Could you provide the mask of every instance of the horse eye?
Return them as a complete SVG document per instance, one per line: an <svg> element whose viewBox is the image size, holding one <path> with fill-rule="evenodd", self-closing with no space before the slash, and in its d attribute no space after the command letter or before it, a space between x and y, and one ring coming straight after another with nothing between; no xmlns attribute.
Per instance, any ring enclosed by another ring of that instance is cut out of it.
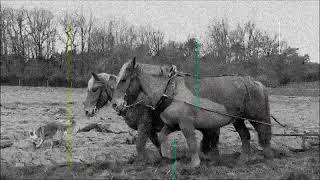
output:
<svg viewBox="0 0 320 180"><path fill-rule="evenodd" d="M98 89L98 87L94 87L96 88L92 88L92 92L96 92Z"/></svg>

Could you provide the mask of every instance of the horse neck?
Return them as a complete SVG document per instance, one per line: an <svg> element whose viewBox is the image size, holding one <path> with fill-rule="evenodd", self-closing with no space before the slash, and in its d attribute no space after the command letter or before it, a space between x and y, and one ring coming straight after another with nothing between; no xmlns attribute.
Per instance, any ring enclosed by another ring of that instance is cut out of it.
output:
<svg viewBox="0 0 320 180"><path fill-rule="evenodd" d="M169 89L170 87L174 87L174 89L172 90L171 88L171 92L173 91L173 96L181 96L185 98L187 96L193 96L193 93L191 91L186 85L184 77L178 76L174 76L176 77L172 77L172 78L168 85Z"/></svg>
<svg viewBox="0 0 320 180"><path fill-rule="evenodd" d="M162 96L164 92L166 86L169 79L166 78L159 75L160 76L155 76L144 73L143 70L140 69L138 72L137 76L140 82L141 88L144 93L148 96L151 97L158 96Z"/></svg>
<svg viewBox="0 0 320 180"><path fill-rule="evenodd" d="M171 81L176 84L177 89L179 89L184 88L185 90L186 86L184 77L178 76L174 76L176 77L173 77Z"/></svg>

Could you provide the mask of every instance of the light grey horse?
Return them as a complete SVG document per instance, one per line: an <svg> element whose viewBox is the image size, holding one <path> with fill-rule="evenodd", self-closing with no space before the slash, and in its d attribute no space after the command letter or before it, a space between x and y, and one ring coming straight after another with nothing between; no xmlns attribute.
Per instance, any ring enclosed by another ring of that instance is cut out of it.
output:
<svg viewBox="0 0 320 180"><path fill-rule="evenodd" d="M271 127L265 124L270 122L270 117L268 97L264 87L248 78L235 76L223 76L225 77L210 78L202 79L199 83L199 94L201 98L199 100L199 111L192 105L196 98L186 86L183 78L179 77L171 79L174 85L173 103L165 109L165 111L160 115L165 124L161 133L163 138L169 133L172 126L179 125L187 140L189 148L192 154L191 166L196 168L200 163L199 156L196 150L196 145L194 129L200 129L205 127L210 128L218 128L233 122L233 123L241 138L242 142L243 157L247 159L250 152L250 135L248 130L244 124L243 120L234 118L232 119L228 116L220 115L229 113L228 114L255 119L263 123L252 123L258 133L260 145L263 147L266 157L272 157L272 152L270 147L271 131ZM131 82L136 79L135 83L140 83L141 90L149 96L151 105L153 106L158 103L169 84L169 77L160 76L156 77L147 75L139 64L133 59L123 65L118 76L119 77L118 86L120 88L119 84ZM113 101L114 106L122 105L117 96ZM212 113L204 109L213 110L219 113ZM214 138L217 138L217 134ZM116 93L117 95L118 87Z"/></svg>

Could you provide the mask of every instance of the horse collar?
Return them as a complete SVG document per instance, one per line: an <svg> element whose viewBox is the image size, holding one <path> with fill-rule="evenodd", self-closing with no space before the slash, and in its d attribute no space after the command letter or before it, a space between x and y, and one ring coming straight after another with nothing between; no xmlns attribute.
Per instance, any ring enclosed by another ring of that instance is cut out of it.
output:
<svg viewBox="0 0 320 180"><path fill-rule="evenodd" d="M164 93L160 98L158 102L156 103L155 107L152 107L151 105L151 109L154 110L160 106L164 101L165 99L169 97L173 97L174 93L175 86L175 82L172 82L172 79L178 74L176 74L172 75L169 79L168 82L164 91Z"/></svg>

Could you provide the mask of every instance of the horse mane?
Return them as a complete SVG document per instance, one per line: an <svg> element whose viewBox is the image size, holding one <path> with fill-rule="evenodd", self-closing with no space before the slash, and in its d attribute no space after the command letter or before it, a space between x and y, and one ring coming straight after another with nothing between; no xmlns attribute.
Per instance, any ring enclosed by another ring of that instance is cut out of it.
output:
<svg viewBox="0 0 320 180"><path fill-rule="evenodd" d="M139 70L146 74L150 75L159 76L166 76L165 72L168 72L169 74L171 66L166 64L162 65L156 65L150 64L138 63L137 66L138 69L139 67Z"/></svg>
<svg viewBox="0 0 320 180"><path fill-rule="evenodd" d="M106 82L108 82L111 77L115 77L113 78L118 79L118 78L117 76L113 74L104 73L100 73L96 75L102 80ZM97 82L94 78L92 75L88 82L88 90L92 90L90 89L92 88L94 83Z"/></svg>

